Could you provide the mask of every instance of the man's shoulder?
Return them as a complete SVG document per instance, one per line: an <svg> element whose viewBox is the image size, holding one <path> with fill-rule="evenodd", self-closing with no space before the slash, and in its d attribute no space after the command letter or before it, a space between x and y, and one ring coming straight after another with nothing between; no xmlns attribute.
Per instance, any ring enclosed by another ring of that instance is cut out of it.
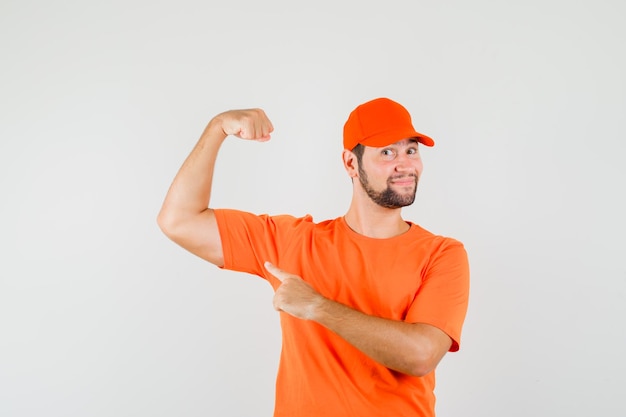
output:
<svg viewBox="0 0 626 417"><path fill-rule="evenodd" d="M316 222L311 214L298 215L290 214L270 214L266 213L258 214L242 210L234 209L221 208L214 211L222 218L238 218L243 220L264 222L282 227L297 227L317 229L323 229L335 227L339 218L325 220L318 222Z"/></svg>
<svg viewBox="0 0 626 417"><path fill-rule="evenodd" d="M463 246L462 242L456 238L445 235L437 234L413 222L409 222L411 225L411 231L415 236L416 238L421 239L425 241L429 241L433 244L439 246Z"/></svg>
<svg viewBox="0 0 626 417"><path fill-rule="evenodd" d="M280 214L276 215L270 215L269 218L278 225L284 226L288 226L305 230L309 230L316 233L327 231L335 231L341 223L341 218L327 219L319 221L315 221L312 215L310 214L299 216L288 214Z"/></svg>

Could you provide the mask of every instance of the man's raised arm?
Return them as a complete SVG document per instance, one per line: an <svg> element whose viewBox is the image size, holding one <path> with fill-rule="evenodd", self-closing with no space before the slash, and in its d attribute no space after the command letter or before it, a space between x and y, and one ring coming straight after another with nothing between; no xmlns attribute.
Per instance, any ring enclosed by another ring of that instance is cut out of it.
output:
<svg viewBox="0 0 626 417"><path fill-rule="evenodd" d="M216 116L209 123L194 148L181 167L170 187L157 219L159 227L173 241L194 254L218 266L223 266L224 261L221 241L214 213L209 207L213 175L215 163L220 146L228 135L233 135L243 139L262 141L268 141L274 128L262 109L229 110Z"/></svg>

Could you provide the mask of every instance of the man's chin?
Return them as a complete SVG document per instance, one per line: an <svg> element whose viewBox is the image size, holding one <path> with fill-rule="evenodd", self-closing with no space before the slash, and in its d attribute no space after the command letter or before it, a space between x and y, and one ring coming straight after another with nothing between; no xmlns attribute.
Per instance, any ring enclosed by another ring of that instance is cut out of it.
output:
<svg viewBox="0 0 626 417"><path fill-rule="evenodd" d="M404 199L402 198L386 199L378 201L375 200L375 202L383 207L391 209L396 209L409 206L413 204L415 200L414 196Z"/></svg>

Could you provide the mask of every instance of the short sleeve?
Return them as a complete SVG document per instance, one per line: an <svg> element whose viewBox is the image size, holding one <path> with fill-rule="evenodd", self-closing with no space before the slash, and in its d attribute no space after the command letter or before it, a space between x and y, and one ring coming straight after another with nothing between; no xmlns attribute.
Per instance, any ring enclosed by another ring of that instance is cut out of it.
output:
<svg viewBox="0 0 626 417"><path fill-rule="evenodd" d="M454 239L445 239L444 243L437 249L428 265L423 281L410 307L406 318L406 322L417 323L424 323L432 325L440 329L450 336L453 342L450 351L455 351L459 350L462 326L467 312L469 292L469 266L467 254L462 244Z"/></svg>
<svg viewBox="0 0 626 417"><path fill-rule="evenodd" d="M298 225L311 220L310 216L299 218L287 215L272 216L266 215L258 215L242 211L229 209L216 209L215 213L223 249L224 263L224 269L250 273L267 279L271 277L264 267L264 262L269 261L275 264L280 264L280 255L287 252L286 248L295 242L298 230Z"/></svg>

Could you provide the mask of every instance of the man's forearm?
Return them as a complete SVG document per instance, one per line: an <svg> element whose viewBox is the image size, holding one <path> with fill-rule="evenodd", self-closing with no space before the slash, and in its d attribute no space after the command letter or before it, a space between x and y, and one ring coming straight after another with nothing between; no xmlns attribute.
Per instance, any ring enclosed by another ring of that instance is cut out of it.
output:
<svg viewBox="0 0 626 417"><path fill-rule="evenodd" d="M451 342L448 336L440 330L427 324L414 324L370 316L331 300L325 299L314 310L312 319L340 336L355 347L376 361L391 369L411 375L422 376L432 371L449 348Z"/></svg>

